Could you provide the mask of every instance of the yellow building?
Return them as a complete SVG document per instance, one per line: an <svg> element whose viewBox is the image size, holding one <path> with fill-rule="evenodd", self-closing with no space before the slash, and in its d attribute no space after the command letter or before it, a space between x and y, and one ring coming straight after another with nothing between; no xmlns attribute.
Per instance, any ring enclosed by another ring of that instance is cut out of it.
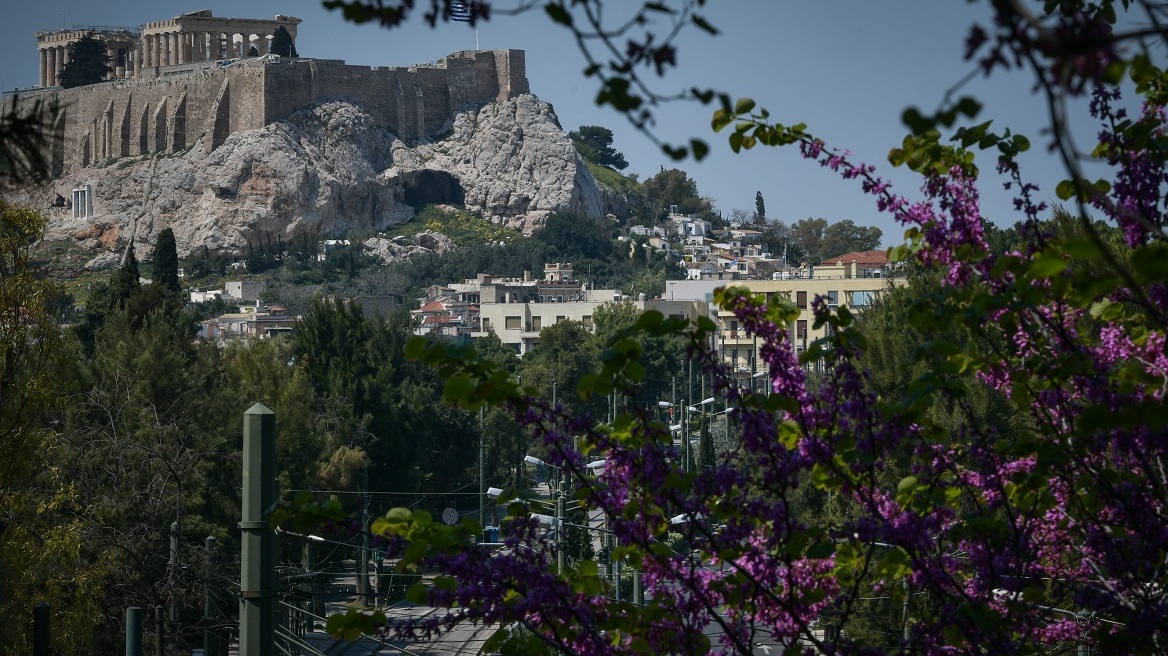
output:
<svg viewBox="0 0 1168 656"><path fill-rule="evenodd" d="M748 337L733 314L712 305L714 288L727 286L745 287L755 294L779 295L795 304L800 310L800 316L788 326L797 351L802 352L815 340L825 336L825 328L814 329L813 301L816 297L823 296L829 308L845 307L860 313L894 284L885 251L868 251L847 254L826 261L818 266L808 266L776 272L772 280L709 281L668 281L665 298L676 300L703 300L709 303L718 327L715 346L722 354L723 360L745 379L765 371L765 364L758 357L759 344L757 339Z"/></svg>

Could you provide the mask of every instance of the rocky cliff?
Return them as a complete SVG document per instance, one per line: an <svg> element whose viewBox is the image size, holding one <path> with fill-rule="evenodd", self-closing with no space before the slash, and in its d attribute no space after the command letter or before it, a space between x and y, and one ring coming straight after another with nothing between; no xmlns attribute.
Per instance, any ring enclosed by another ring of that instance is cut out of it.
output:
<svg viewBox="0 0 1168 656"><path fill-rule="evenodd" d="M139 253L148 253L159 230L173 228L181 255L203 244L214 250L237 251L263 233L281 235L287 240L304 231L333 236L383 231L409 220L417 209L428 203L460 204L493 220L529 233L552 211L569 210L595 215L606 212L609 203L561 128L550 106L529 94L454 116L450 132L440 139L408 144L375 123L362 108L349 102L331 101L302 109L287 119L260 129L236 133L208 154L199 142L181 153L118 160L78 171L41 188L24 192L22 200L41 207L59 195L69 199L72 188L88 185L92 188L93 216L75 220L70 208L52 208L49 238L76 239L97 252L120 251L131 238Z"/></svg>

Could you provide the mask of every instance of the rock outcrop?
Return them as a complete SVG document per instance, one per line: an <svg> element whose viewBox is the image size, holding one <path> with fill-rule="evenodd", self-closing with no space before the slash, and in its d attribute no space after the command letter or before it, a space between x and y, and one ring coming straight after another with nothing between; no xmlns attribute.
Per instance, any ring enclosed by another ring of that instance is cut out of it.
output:
<svg viewBox="0 0 1168 656"><path fill-rule="evenodd" d="M376 257L384 264L407 259L418 253L443 253L456 250L456 246L450 238L439 232L426 230L414 236L413 243L398 243L405 240L376 237L365 240L362 244L366 252Z"/></svg>
<svg viewBox="0 0 1168 656"><path fill-rule="evenodd" d="M263 234L278 235L288 241L302 232L339 237L356 233L385 231L410 219L418 208L431 203L459 204L496 222L530 233L552 212L568 210L597 215L607 212L605 195L579 157L549 105L528 94L456 115L446 137L410 145L376 124L361 107L345 101L331 101L305 108L285 120L258 129L234 134L208 154L199 142L184 152L163 156L128 158L84 169L23 194L25 202L44 207L44 198L69 197L73 188L90 185L94 212L88 219L74 219L70 208L51 209L48 238L76 240L97 251L121 250L131 238L140 254L148 254L160 229L173 229L181 255L204 245L213 250L238 252Z"/></svg>

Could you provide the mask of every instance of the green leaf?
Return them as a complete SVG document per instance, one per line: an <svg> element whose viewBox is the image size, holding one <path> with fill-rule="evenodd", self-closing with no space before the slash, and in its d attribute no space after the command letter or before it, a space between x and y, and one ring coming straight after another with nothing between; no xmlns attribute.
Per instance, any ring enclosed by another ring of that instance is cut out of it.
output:
<svg viewBox="0 0 1168 656"><path fill-rule="evenodd" d="M428 584L424 582L417 582L410 586L407 590L406 596L408 600L417 605L426 605L429 599L429 592L430 588Z"/></svg>
<svg viewBox="0 0 1168 656"><path fill-rule="evenodd" d="M1032 262L1029 268L1030 274L1035 278L1050 278L1064 274L1069 264L1059 254L1047 252L1042 252Z"/></svg>
<svg viewBox="0 0 1168 656"><path fill-rule="evenodd" d="M748 114L756 105L755 100L748 98L740 98L736 103L734 113L739 115L744 114Z"/></svg>
<svg viewBox="0 0 1168 656"><path fill-rule="evenodd" d="M544 7L550 18L555 22L570 27L573 23L573 19L570 13L561 4L549 4Z"/></svg>
<svg viewBox="0 0 1168 656"><path fill-rule="evenodd" d="M695 14L690 18L695 26L711 35L715 35L719 34L719 30L700 16Z"/></svg>
<svg viewBox="0 0 1168 656"><path fill-rule="evenodd" d="M1062 200L1068 200L1076 195L1076 185L1070 180L1062 180L1056 187L1056 195Z"/></svg>
<svg viewBox="0 0 1168 656"><path fill-rule="evenodd" d="M695 160L700 161L709 153L709 147L704 141L697 139L691 139L690 146Z"/></svg>
<svg viewBox="0 0 1168 656"><path fill-rule="evenodd" d="M474 385L469 376L465 374L459 374L448 379L445 385L443 395L443 400L449 403L456 404L460 404L465 403L467 399L474 391Z"/></svg>

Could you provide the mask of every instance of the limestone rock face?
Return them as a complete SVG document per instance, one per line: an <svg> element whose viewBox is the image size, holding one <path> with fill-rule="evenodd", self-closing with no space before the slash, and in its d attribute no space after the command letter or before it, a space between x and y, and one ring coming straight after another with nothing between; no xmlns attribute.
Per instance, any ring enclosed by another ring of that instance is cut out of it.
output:
<svg viewBox="0 0 1168 656"><path fill-rule="evenodd" d="M368 239L363 242L364 250L368 253L375 256L384 264L407 259L418 253L443 253L457 250L453 241L445 235L439 232L426 230L420 233L414 237L414 244L400 243L396 240L382 237L376 237Z"/></svg>
<svg viewBox="0 0 1168 656"><path fill-rule="evenodd" d="M74 240L96 251L121 251L132 238L139 256L147 256L159 231L168 227L174 231L180 256L204 245L214 251L242 252L249 242L268 235L289 241L303 232L329 237L385 231L414 217L415 209L430 203L459 204L496 222L530 233L552 212L568 210L594 215L604 214L612 203L585 167L549 105L528 94L455 116L445 138L409 145L374 122L360 106L335 100L302 109L286 120L255 130L233 134L218 148L206 154L201 141L186 151L155 157L126 158L83 169L12 199L43 207L47 198L70 197L72 188L91 186L94 212L88 219L74 219L71 208L51 208L48 238Z"/></svg>

